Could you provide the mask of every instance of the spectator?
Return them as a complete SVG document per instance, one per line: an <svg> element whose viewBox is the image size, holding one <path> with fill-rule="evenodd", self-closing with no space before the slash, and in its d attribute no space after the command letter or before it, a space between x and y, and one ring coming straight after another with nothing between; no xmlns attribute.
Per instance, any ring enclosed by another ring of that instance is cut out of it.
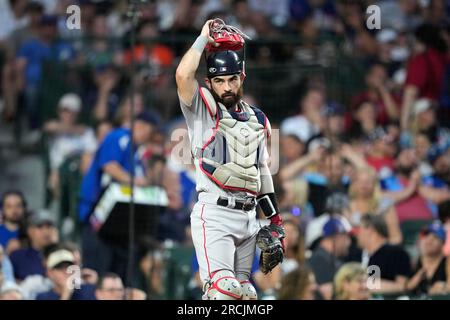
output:
<svg viewBox="0 0 450 320"><path fill-rule="evenodd" d="M19 231L23 225L26 218L26 211L27 207L26 200L23 194L19 191L7 191L3 194L1 202L2 222L0 225L0 244L5 249L7 253L11 252L14 248L8 245L11 239L18 239L19 235Z"/></svg>
<svg viewBox="0 0 450 320"><path fill-rule="evenodd" d="M112 33L107 23L107 16L100 14L94 16L88 35L90 40L85 41L86 45L82 51L87 64L94 67L111 64L119 60L118 53L118 49L112 41L108 41L108 36Z"/></svg>
<svg viewBox="0 0 450 320"><path fill-rule="evenodd" d="M0 244L0 289L2 284L2 283L9 282L15 282L15 280L12 266L11 262L9 258L5 253L3 248Z"/></svg>
<svg viewBox="0 0 450 320"><path fill-rule="evenodd" d="M375 106L372 102L368 101L363 101L356 105L352 114L352 118L350 122L350 134L351 140L361 141L366 139L370 133L374 131L377 127L376 118L376 111Z"/></svg>
<svg viewBox="0 0 450 320"><path fill-rule="evenodd" d="M83 265L81 252L79 248L76 244L70 242L66 242L61 244L56 245L50 252L58 249L62 249L70 251L74 256L74 265L75 265L81 268L82 283L91 284L96 285L98 281L98 274L95 270L84 267Z"/></svg>
<svg viewBox="0 0 450 320"><path fill-rule="evenodd" d="M36 129L40 126L39 119L39 109L37 104L39 91L38 90L42 78L43 70L43 64L47 61L51 60L55 62L68 61L75 57L75 53L72 47L66 43L56 41L57 35L57 31L56 27L57 19L55 16L51 16L43 15L40 26L38 30L38 38L26 41L18 51L17 56L17 62L19 70L19 74L24 80L20 82L25 83L25 88L24 88L26 111L29 118L30 129Z"/></svg>
<svg viewBox="0 0 450 320"><path fill-rule="evenodd" d="M299 266L299 267L290 272L284 276L281 282L277 295L277 300L316 300L317 294L317 285L314 277L314 273L306 266Z"/></svg>
<svg viewBox="0 0 450 320"><path fill-rule="evenodd" d="M382 293L404 293L406 287L407 281L411 274L411 270L410 259L408 255L400 246L392 245L388 243L388 229L383 217L376 215L364 215L361 220L361 227L358 233L358 244L364 250L363 259L363 266L374 266L378 268L381 280L379 288L372 289L372 292Z"/></svg>
<svg viewBox="0 0 450 320"><path fill-rule="evenodd" d="M5 41L11 34L11 33L27 24L26 13L27 4L27 0L18 0L16 1L2 1L0 11L0 20L2 23L2 27L0 31L0 42Z"/></svg>
<svg viewBox="0 0 450 320"><path fill-rule="evenodd" d="M123 283L121 279L117 274L113 273L106 273L105 275L99 278L96 289L95 294L97 300L123 300L125 296L125 289Z"/></svg>
<svg viewBox="0 0 450 320"><path fill-rule="evenodd" d="M43 258L43 249L47 246L58 241L58 233L53 219L43 212L37 212L30 217L27 228L28 246L14 251L9 255L12 263L15 277L17 281L23 281L27 276L36 275L34 274L45 276L45 270Z"/></svg>
<svg viewBox="0 0 450 320"><path fill-rule="evenodd" d="M334 144L336 145L347 141L347 136L345 133L345 125L344 108L339 104L335 102L330 102L325 105L322 111L323 116L325 119L324 127L322 131L322 135L330 140Z"/></svg>
<svg viewBox="0 0 450 320"><path fill-rule="evenodd" d="M280 148L281 154L280 153L282 164L287 164L291 163L299 158L304 154L305 148L305 144L297 135L293 134L285 134L281 136L281 144Z"/></svg>
<svg viewBox="0 0 450 320"><path fill-rule="evenodd" d="M131 124L131 118L132 112L131 114L132 104L132 96L130 92L123 98L115 115L114 121L116 125L122 127L126 128L130 128ZM145 108L142 94L139 92L135 92L133 95L134 111L135 115L139 114L143 112Z"/></svg>
<svg viewBox="0 0 450 320"><path fill-rule="evenodd" d="M381 180L381 185L386 197L394 201L399 222L414 220L428 220L432 218L432 213L426 200L419 191L421 184L421 179L420 174L417 169L417 161L413 149L403 149L400 153L396 160L395 171L393 175Z"/></svg>
<svg viewBox="0 0 450 320"><path fill-rule="evenodd" d="M364 102L370 102L375 108L376 121L378 125L385 125L390 121L394 121L398 120L400 115L399 108L399 99L392 94L388 88L389 84L387 71L383 64L375 63L369 68L365 78L366 86L366 90L360 93L352 99L352 109L354 110L356 106L360 106Z"/></svg>
<svg viewBox="0 0 450 320"><path fill-rule="evenodd" d="M113 121L116 114L119 108L120 98L123 93L121 83L122 78L118 67L112 64L97 65L93 74L94 86L88 89L86 96L87 105L93 105L92 118L98 121Z"/></svg>
<svg viewBox="0 0 450 320"><path fill-rule="evenodd" d="M421 232L418 245L419 247L420 256L413 274L414 274L408 282L407 287L411 294L416 295L432 295L447 294L450 289L450 262L448 258L443 255L443 249L446 239L446 231L438 221L423 228Z"/></svg>
<svg viewBox="0 0 450 320"><path fill-rule="evenodd" d="M162 68L171 66L174 58L174 54L171 48L162 44L158 44L153 41L159 37L159 32L156 20L143 20L137 28L137 43L134 48L127 50L124 54L124 65L130 65L134 54L135 63L142 64L149 64L156 68Z"/></svg>
<svg viewBox="0 0 450 320"><path fill-rule="evenodd" d="M325 97L321 88L314 87L307 90L307 91L300 101L300 114L286 119L281 123L281 134L294 134L300 138L305 143L313 136L317 134L321 131L323 124L323 118L321 114L321 110L324 104Z"/></svg>
<svg viewBox="0 0 450 320"><path fill-rule="evenodd" d="M95 292L96 300L146 300L147 296L145 292L141 290L134 288L125 288L121 279L117 274L113 273L107 273L98 280L97 285Z"/></svg>
<svg viewBox="0 0 450 320"><path fill-rule="evenodd" d="M401 123L403 129L407 129L411 112L416 101L421 98L426 98L436 102L440 97L442 93L444 75L444 71L446 66L446 56L447 46L441 35L439 28L428 24L423 24L416 29L415 34L415 39L414 54L408 64L406 73L407 73L403 96Z"/></svg>
<svg viewBox="0 0 450 320"><path fill-rule="evenodd" d="M5 106L3 113L3 118L8 121L15 120L20 111L18 108L18 92L24 85L22 78L19 72L15 57L17 49L21 47L24 42L37 36L36 32L39 28L41 18L43 13L41 5L35 2L27 3L27 1L10 1L6 0L0 3L0 19L2 26L0 33L0 60L2 60L2 40L6 39L10 32L7 44L5 42L5 64L3 69L0 62L0 68L2 70L2 90ZM7 21L14 18L14 16L20 17L20 22ZM7 7L11 4L12 13L8 12L10 8ZM8 28L8 22L10 25L11 29ZM7 8L4 9L5 3ZM3 35L5 39L2 39Z"/></svg>
<svg viewBox="0 0 450 320"><path fill-rule="evenodd" d="M393 158L390 154L390 150L389 146L394 142L393 138L381 127L376 127L373 131L369 133L367 137L370 142L367 152L366 159L367 163L371 166L376 169L379 174L385 176L392 173L395 166L395 162Z"/></svg>
<svg viewBox="0 0 450 320"><path fill-rule="evenodd" d="M350 204L349 205L349 214L346 216L354 227L359 227L362 216L369 214L374 214L381 215L384 219L388 228L388 235L389 243L396 244L401 244L402 240L402 236L398 221L397 214L392 202L382 197L376 173L372 168L358 170L351 183L349 189Z"/></svg>
<svg viewBox="0 0 450 320"><path fill-rule="evenodd" d="M145 291L146 296L151 300L156 299L162 299L164 291L163 275L165 268L163 257L164 252L155 246L151 245L146 248L147 250L143 255L139 262L139 277L141 278L141 282L135 290L141 289Z"/></svg>
<svg viewBox="0 0 450 320"><path fill-rule="evenodd" d="M428 157L431 146L431 142L429 137L424 133L419 133L415 135L414 144L414 151L419 162L418 168L422 176L426 176L431 175L433 171L432 166L428 163L429 157Z"/></svg>
<svg viewBox="0 0 450 320"><path fill-rule="evenodd" d="M297 179L304 179L308 185L307 190L308 200L312 207L314 214L316 217L324 213L325 209L325 202L322 200L334 192L342 192L346 193L348 188L348 181L344 175L344 159L351 163L356 168L360 168L366 166L364 159L357 154L354 149L347 145L342 146L341 150L337 153L333 153L330 142L325 138L320 138L312 141L309 145L309 153L287 165L281 169L280 174L283 183ZM306 168L315 168L308 172Z"/></svg>
<svg viewBox="0 0 450 320"><path fill-rule="evenodd" d="M90 284L95 285L98 279L98 275L96 271L87 268L83 268L81 258L81 254L76 245L66 242L68 243L53 243L45 247L43 251L43 259L47 260L51 253L60 250L65 250L71 252L74 257L74 265L81 269L76 274L81 276L80 283L83 284ZM53 287L53 282L47 276L37 275L29 276L19 284L24 294L27 299L34 300L38 294L50 291ZM76 273L72 273L73 276Z"/></svg>
<svg viewBox="0 0 450 320"><path fill-rule="evenodd" d="M95 127L95 131L96 145L101 145L105 137L113 130L113 126L111 122L104 120L96 123ZM80 170L82 175L86 174L92 162L96 150L91 151L89 150L85 150L82 155L80 162Z"/></svg>
<svg viewBox="0 0 450 320"><path fill-rule="evenodd" d="M23 300L24 296L19 286L13 282L7 282L0 286L0 300Z"/></svg>
<svg viewBox="0 0 450 320"><path fill-rule="evenodd" d="M449 257L450 253L450 201L446 201L442 203L441 203L438 208L438 215L443 227L446 231L446 242L444 246L444 255Z"/></svg>
<svg viewBox="0 0 450 320"><path fill-rule="evenodd" d="M403 143L406 144L418 134L422 134L426 135L431 143L432 147L439 147L444 148L448 146L448 142L450 138L450 132L448 128L440 126L438 122L436 105L430 99L418 99L413 105L412 112L414 116L411 131L404 133L402 139L404 139Z"/></svg>
<svg viewBox="0 0 450 320"><path fill-rule="evenodd" d="M445 201L450 200L450 155L447 149L435 145L428 153L428 158L429 162L432 166L433 174L425 175L422 181L422 185L419 190L422 195L428 200L429 206L433 213L433 216L437 216L438 208L436 206Z"/></svg>
<svg viewBox="0 0 450 320"><path fill-rule="evenodd" d="M46 261L47 275L49 279L53 282L53 288L49 291L37 295L36 300L95 300L95 286L88 284L80 284L73 276L73 268L75 261L74 255L68 250L61 249L50 253Z"/></svg>
<svg viewBox="0 0 450 320"><path fill-rule="evenodd" d="M347 225L342 222L342 219L330 216L330 218L325 223L322 228L322 234L317 246L313 251L311 256L307 262L313 272L319 288L319 290L323 297L328 300L332 298L333 286L333 280L335 273L342 263L341 259L347 255L350 244L350 238L348 233L350 230Z"/></svg>
<svg viewBox="0 0 450 320"><path fill-rule="evenodd" d="M370 293L368 289L367 282L367 273L365 269L358 263L353 262L342 265L341 267L337 272L334 278L334 298L337 300L368 300L370 297Z"/></svg>
<svg viewBox="0 0 450 320"><path fill-rule="evenodd" d="M11 46L14 51L22 47L23 44L28 40L37 38L38 35L37 32L39 29L42 18L44 14L44 8L42 4L36 1L32 1L27 4L25 13L28 19L27 25L15 30L11 35L9 41Z"/></svg>
<svg viewBox="0 0 450 320"><path fill-rule="evenodd" d="M95 270L102 274L108 271L115 272L121 276L125 276L125 269L127 264L126 257L126 252L127 248L122 245L118 246L111 244L104 243L98 236L90 224L89 217L99 196L106 186L104 178L108 176L110 181L126 184L130 184L132 166L130 155L132 144L137 147L148 142L155 124L154 118L147 113L141 113L136 118L134 130L134 136L130 138L130 130L126 128L121 128L114 130L106 136L103 142L99 147L95 155L90 168L83 179L80 192L79 212L79 220L84 224L82 240L83 244L82 246L83 260L86 266ZM145 177L145 169L137 152L135 158L135 185L142 186L148 185L148 181ZM120 257L112 260L108 256L112 257L114 255Z"/></svg>
<svg viewBox="0 0 450 320"><path fill-rule="evenodd" d="M50 121L45 124L44 130L49 136L49 147L50 173L48 179L48 183L52 191L54 196L58 197L60 185L59 180L59 168L69 156L77 154L81 155L84 152L95 152L97 145L93 130L83 125L77 124L77 118L81 108L81 100L79 96L73 93L69 93L62 96L58 103L58 120L54 120Z"/></svg>

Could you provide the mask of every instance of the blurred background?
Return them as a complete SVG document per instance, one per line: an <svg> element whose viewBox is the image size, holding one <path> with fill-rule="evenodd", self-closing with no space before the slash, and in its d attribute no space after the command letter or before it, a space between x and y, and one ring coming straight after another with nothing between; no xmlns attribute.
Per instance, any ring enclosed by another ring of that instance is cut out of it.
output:
<svg viewBox="0 0 450 320"><path fill-rule="evenodd" d="M174 76L178 62L194 41L206 20L217 16L253 38L246 42L246 74L244 100L264 110L274 129L280 129L279 153L270 160L280 164L274 179L288 237L285 262L266 277L260 272L256 256L251 279L263 299L394 299L399 297L444 299L450 297L450 165L450 70L448 49L450 42L450 2L446 0L386 0L382 1L324 0L153 0L137 2L139 20L132 24L129 1L95 0L0 0L0 249L0 299L59 299L66 296L62 283L67 265L78 265L82 272L82 289L71 299L201 299L201 286L189 228L189 213L196 200L194 166L172 156L179 143L188 143L184 120L180 111ZM130 253L127 243L113 244L91 232L91 222L78 211L83 178L89 171L99 149L116 128L130 128L132 108L137 115L145 111L153 125L149 139L140 144L137 156L144 169L145 187L163 189L168 202L154 210L151 231L135 239L132 272L125 267ZM69 5L80 7L80 28L68 29ZM379 8L380 29L371 29L366 11L371 4ZM197 72L199 83L204 83L204 61Z"/></svg>

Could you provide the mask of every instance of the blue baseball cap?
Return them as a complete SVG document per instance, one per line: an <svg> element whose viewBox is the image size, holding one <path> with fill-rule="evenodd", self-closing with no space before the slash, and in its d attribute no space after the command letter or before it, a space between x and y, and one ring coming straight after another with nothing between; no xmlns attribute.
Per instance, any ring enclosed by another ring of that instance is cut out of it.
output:
<svg viewBox="0 0 450 320"><path fill-rule="evenodd" d="M349 227L344 223L343 218L334 217L330 217L328 221L323 225L322 230L322 237L326 237L333 236L339 234L348 234L350 231Z"/></svg>
<svg viewBox="0 0 450 320"><path fill-rule="evenodd" d="M425 236L431 233L432 234L438 238L444 243L446 242L446 231L440 222L434 222L430 224L422 229L421 234Z"/></svg>

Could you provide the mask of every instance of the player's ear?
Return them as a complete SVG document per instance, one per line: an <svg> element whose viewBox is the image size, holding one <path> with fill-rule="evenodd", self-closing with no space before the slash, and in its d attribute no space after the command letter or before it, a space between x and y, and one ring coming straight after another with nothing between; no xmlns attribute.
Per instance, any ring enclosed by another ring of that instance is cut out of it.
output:
<svg viewBox="0 0 450 320"><path fill-rule="evenodd" d="M204 80L206 85L209 90L211 90L211 83L210 79L206 77Z"/></svg>
<svg viewBox="0 0 450 320"><path fill-rule="evenodd" d="M241 84L243 84L246 77L246 76L245 72L241 72L240 76L241 82Z"/></svg>

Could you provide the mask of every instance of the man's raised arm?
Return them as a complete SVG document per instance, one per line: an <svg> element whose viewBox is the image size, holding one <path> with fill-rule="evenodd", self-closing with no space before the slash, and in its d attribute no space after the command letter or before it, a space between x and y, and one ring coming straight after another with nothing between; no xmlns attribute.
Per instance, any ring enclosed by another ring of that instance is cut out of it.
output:
<svg viewBox="0 0 450 320"><path fill-rule="evenodd" d="M176 70L176 80L179 98L185 105L190 106L194 95L198 85L195 76L196 71L197 71L204 48L208 43L214 43L213 39L210 35L210 26L213 20L207 20L203 27L200 35L191 47L182 58Z"/></svg>

